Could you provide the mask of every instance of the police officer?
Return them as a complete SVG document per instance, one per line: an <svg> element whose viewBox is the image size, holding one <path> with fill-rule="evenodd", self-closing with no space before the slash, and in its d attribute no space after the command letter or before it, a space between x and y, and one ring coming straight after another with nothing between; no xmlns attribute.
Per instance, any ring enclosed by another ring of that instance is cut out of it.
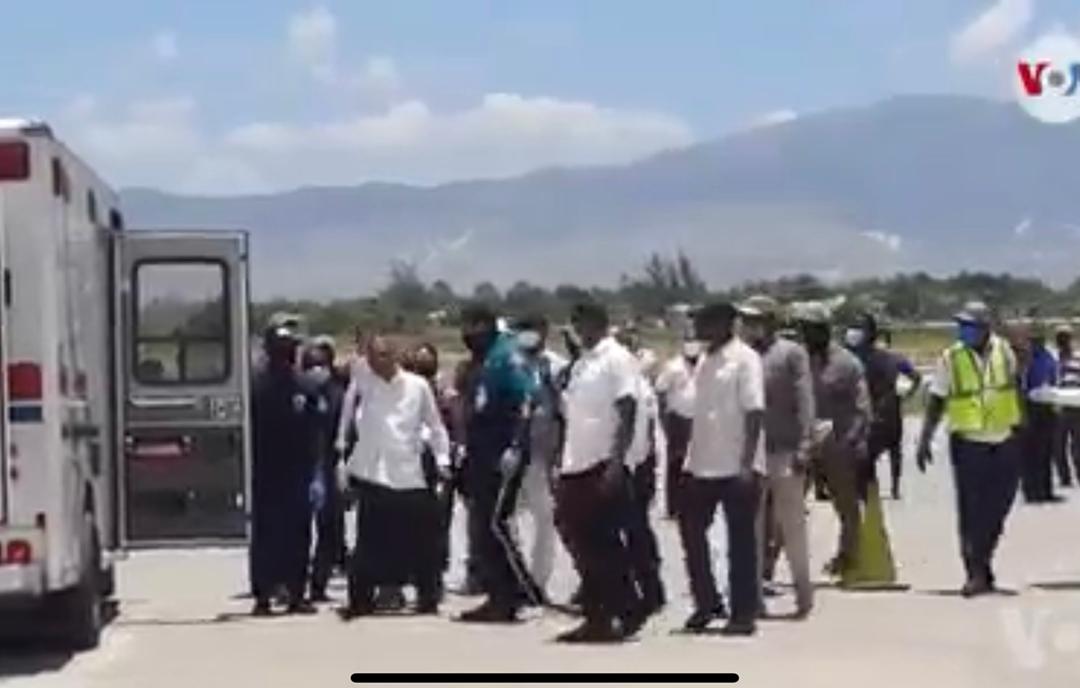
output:
<svg viewBox="0 0 1080 688"><path fill-rule="evenodd" d="M462 337L476 367L465 390L466 456L463 472L470 505L468 532L478 558L480 581L486 599L481 605L460 615L459 621L483 623L511 623L516 621L521 608L526 601L539 603L543 596L530 575L517 545L510 522L516 509L517 499L528 460L527 414L529 401L533 393L534 378L528 372L513 335L499 330L496 314L486 305L473 305L464 309L462 315Z"/></svg>
<svg viewBox="0 0 1080 688"><path fill-rule="evenodd" d="M961 592L967 598L992 592L995 587L992 559L1017 492L1020 473L1016 431L1021 422L1021 409L1017 381L1017 364L1010 346L1005 340L992 333L990 311L983 302L971 302L956 316L958 341L947 349L940 358L930 386L930 395L917 454L917 466L922 473L933 460L931 445L935 430L943 416L947 417L950 434L950 452L957 494L961 551L967 578Z"/></svg>
<svg viewBox="0 0 1080 688"><path fill-rule="evenodd" d="M294 330L284 325L271 325L264 333L265 362L254 377L252 399L252 423L254 446L252 479L253 485L251 561L252 590L255 597L254 615L267 617L271 612L271 600L281 586L287 591L288 613L313 613L314 609L305 597L312 512L311 503L311 484L322 445L320 437L327 405L316 389L296 368L299 338Z"/></svg>

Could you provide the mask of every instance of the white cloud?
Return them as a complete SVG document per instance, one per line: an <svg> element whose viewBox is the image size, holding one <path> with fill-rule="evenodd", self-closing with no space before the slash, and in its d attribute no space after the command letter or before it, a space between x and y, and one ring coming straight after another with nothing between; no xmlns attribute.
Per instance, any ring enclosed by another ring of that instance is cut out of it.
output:
<svg viewBox="0 0 1080 688"><path fill-rule="evenodd" d="M797 119L798 115L796 111L789 109L780 109L767 112L753 119L749 124L750 129L770 127L793 121Z"/></svg>
<svg viewBox="0 0 1080 688"><path fill-rule="evenodd" d="M1015 226L1013 232L1016 237L1021 238L1027 236L1032 228L1033 222L1031 218L1025 218Z"/></svg>
<svg viewBox="0 0 1080 688"><path fill-rule="evenodd" d="M902 239L899 235L878 231L865 231L862 235L870 240L880 244L893 253L899 252L902 247Z"/></svg>
<svg viewBox="0 0 1080 688"><path fill-rule="evenodd" d="M175 61L179 55L179 50L178 39L175 33L170 31L160 31L151 38L151 47L154 57L161 62L165 63Z"/></svg>
<svg viewBox="0 0 1080 688"><path fill-rule="evenodd" d="M955 64L971 64L993 54L1019 38L1032 21L1034 12L1033 0L995 0L993 4L952 36L950 47L951 56Z"/></svg>
<svg viewBox="0 0 1080 688"><path fill-rule="evenodd" d="M337 21L333 14L324 7L320 6L293 15L289 20L287 27L287 36L290 52L302 64L309 69L313 77L321 81L330 82L336 81Z"/></svg>
<svg viewBox="0 0 1080 688"><path fill-rule="evenodd" d="M171 190L216 194L278 190L307 185L346 185L375 180L427 184L470 178L506 177L543 167L624 163L664 149L690 144L694 139L691 129L678 118L660 113L607 108L591 103L503 93L487 95L475 106L455 111L437 112L420 99L389 106L380 112L304 125L273 121L249 122L217 134L202 130L195 101L185 97L134 102L119 111L105 111L91 98L81 98L70 106L63 121L65 138L117 186L155 186Z"/></svg>

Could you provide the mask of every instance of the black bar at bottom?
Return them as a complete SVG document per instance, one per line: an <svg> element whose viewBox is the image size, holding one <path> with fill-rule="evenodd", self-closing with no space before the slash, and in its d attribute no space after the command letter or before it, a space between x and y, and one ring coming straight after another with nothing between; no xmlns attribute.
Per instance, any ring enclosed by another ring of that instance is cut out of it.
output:
<svg viewBox="0 0 1080 688"><path fill-rule="evenodd" d="M355 684L394 684L399 683L454 684L472 683L483 684L548 684L571 683L602 684L731 684L739 682L739 676L735 673L696 674L673 673L669 674L657 673L612 674L598 673L559 674L525 673L521 674L467 673L444 674L432 673L353 673L350 681Z"/></svg>

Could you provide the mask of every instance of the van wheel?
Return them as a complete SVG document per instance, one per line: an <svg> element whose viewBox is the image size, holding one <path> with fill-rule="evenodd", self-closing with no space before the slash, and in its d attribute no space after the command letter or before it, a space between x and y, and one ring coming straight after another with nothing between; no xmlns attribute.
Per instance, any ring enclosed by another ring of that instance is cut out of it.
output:
<svg viewBox="0 0 1080 688"><path fill-rule="evenodd" d="M85 540L88 556L79 584L74 589L61 593L60 608L64 626L63 640L65 645L71 649L78 651L94 649L98 646L103 625L103 602L101 592L101 551L92 518L88 513Z"/></svg>

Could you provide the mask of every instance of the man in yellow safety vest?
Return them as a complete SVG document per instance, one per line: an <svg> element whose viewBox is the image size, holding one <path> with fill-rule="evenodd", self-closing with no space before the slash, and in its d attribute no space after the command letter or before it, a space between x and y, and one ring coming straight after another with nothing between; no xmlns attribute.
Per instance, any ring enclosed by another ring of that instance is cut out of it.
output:
<svg viewBox="0 0 1080 688"><path fill-rule="evenodd" d="M932 461L931 441L942 416L947 417L950 435L950 450L958 503L960 542L967 579L961 593L968 598L993 592L995 588L992 559L1018 488L1020 459L1016 445L1016 429L1022 422L1016 359L1008 342L992 333L990 310L982 302L971 302L955 317L958 327L958 340L943 353L932 379L922 434L917 453L917 464L922 473Z"/></svg>

